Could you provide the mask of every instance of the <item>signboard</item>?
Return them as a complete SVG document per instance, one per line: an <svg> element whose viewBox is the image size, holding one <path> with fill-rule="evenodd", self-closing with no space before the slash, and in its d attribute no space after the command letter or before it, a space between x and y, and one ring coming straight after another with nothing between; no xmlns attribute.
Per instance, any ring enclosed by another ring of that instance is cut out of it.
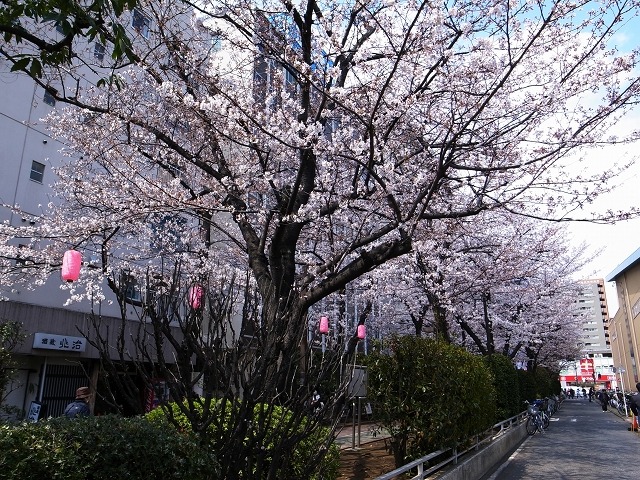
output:
<svg viewBox="0 0 640 480"><path fill-rule="evenodd" d="M594 381L593 376L585 376L577 375L579 376L571 375L560 375L560 382L576 382L593 383ZM614 375L601 374L598 378L596 382L597 383L609 382L615 379Z"/></svg>
<svg viewBox="0 0 640 480"><path fill-rule="evenodd" d="M37 422L39 419L42 408L42 404L38 402L34 401L32 401L30 405L29 411L28 413L27 420L30 422Z"/></svg>
<svg viewBox="0 0 640 480"><path fill-rule="evenodd" d="M580 359L579 366L578 375L590 378L594 376L594 361L592 358Z"/></svg>
<svg viewBox="0 0 640 480"><path fill-rule="evenodd" d="M349 397L367 397L367 371L366 367L362 366L354 366L351 372L351 376L348 384L347 391Z"/></svg>
<svg viewBox="0 0 640 480"><path fill-rule="evenodd" d="M169 389L166 381L159 379L152 379L151 382L152 387L147 389L146 390L145 412L149 412L157 407L162 403L166 403L169 401L170 395Z"/></svg>
<svg viewBox="0 0 640 480"><path fill-rule="evenodd" d="M37 332L34 334L33 347L35 349L43 349L65 351L84 352L86 348L86 338L66 335L59 335L47 333Z"/></svg>

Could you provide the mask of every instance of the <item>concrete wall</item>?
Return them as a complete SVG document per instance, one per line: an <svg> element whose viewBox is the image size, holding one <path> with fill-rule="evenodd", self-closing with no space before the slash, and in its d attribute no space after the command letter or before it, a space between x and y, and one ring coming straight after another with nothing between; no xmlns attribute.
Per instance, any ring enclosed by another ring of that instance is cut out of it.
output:
<svg viewBox="0 0 640 480"><path fill-rule="evenodd" d="M519 425L510 429L506 433L495 439L491 443L460 463L451 470L438 478L444 480L463 480L478 479L482 477L500 462L504 457L512 452L524 439L527 435L525 424L524 422Z"/></svg>

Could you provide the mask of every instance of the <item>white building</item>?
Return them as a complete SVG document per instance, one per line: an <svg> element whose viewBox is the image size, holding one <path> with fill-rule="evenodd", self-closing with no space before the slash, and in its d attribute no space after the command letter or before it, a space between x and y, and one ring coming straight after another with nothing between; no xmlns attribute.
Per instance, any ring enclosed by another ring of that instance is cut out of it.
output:
<svg viewBox="0 0 640 480"><path fill-rule="evenodd" d="M590 386L594 385L596 389L605 388L616 388L613 358L610 342L608 325L609 321L608 307L603 279L590 279L578 282L581 288L580 294L576 300L575 305L574 316L581 317L581 336L579 346L582 357L561 371L560 376L561 384L563 388Z"/></svg>
<svg viewBox="0 0 640 480"><path fill-rule="evenodd" d="M89 343L87 333L93 330L92 321L99 318L109 345L115 345L121 315L116 302L82 302L64 306L70 292L61 290L62 280L54 273L43 286L32 289L17 285L0 285L0 320L21 322L27 336L26 341L14 351L20 365L18 375L6 391L0 393L3 406L11 406L15 417L24 418L30 410L39 411L39 416L58 416L73 398L77 387L87 385L100 393L104 386L99 374L99 351ZM60 151L63 146L48 135L41 119L58 106L52 96L25 74L10 72L11 65L2 57L0 64L0 221L15 226L36 224L47 206L53 199L51 186L55 180L53 170L63 160ZM81 88L97 81L96 73L109 58L104 46L97 42L84 42L84 53L91 68L86 68ZM129 13L132 33L147 38L150 34L150 21L140 10ZM94 413L112 412L114 408L101 401L101 395L95 395ZM26 276L30 275L28 259L13 260L16 269ZM141 404L150 404L158 393L141 389ZM131 307L127 318L135 319L136 315ZM136 326L136 320L130 320L129 330ZM165 351L166 359L173 358ZM61 35L52 30L51 35ZM130 343L131 337L125 336Z"/></svg>

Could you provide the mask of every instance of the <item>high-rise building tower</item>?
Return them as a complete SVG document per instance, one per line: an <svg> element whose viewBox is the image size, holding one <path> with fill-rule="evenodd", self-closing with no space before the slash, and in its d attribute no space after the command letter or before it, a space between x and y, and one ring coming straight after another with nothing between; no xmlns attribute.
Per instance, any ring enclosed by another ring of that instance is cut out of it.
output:
<svg viewBox="0 0 640 480"><path fill-rule="evenodd" d="M580 292L575 303L574 315L581 317L581 334L578 346L581 352L581 357L562 371L560 377L562 387L587 387L594 385L596 389L605 388L611 388L615 377L613 369L614 365L613 361L609 335L609 314L603 278L578 281Z"/></svg>

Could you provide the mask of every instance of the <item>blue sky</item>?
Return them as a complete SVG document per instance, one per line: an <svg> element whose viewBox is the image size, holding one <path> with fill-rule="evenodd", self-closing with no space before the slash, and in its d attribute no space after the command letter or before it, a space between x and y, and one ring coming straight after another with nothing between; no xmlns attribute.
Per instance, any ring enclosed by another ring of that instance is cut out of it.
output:
<svg viewBox="0 0 640 480"><path fill-rule="evenodd" d="M588 263L580 273L580 278L604 278L628 257L640 247L640 218L605 225L586 223L569 223L568 230L572 240L577 245L583 242L587 245L586 258L590 259ZM619 180L619 184L615 191L603 196L595 203L595 207L618 209L623 209L630 206L640 206L640 163L631 167ZM618 308L614 284L610 283L607 285L607 298L612 316ZM636 116L640 117L640 110Z"/></svg>
<svg viewBox="0 0 640 480"><path fill-rule="evenodd" d="M580 273L580 278L604 278L640 247L640 218L608 225L582 223L569 224L569 232L573 241L577 244L584 242L588 245L587 252L590 261ZM600 198L592 205L596 211L613 210L622 210L632 206L640 206L640 163L634 165L617 180L615 191ZM640 19L629 16L621 29L611 41L622 52L638 48L640 37ZM595 165L600 164L605 168L614 161L627 160L640 153L640 145L633 145L622 148L613 148L589 154ZM617 126L621 130L627 131L640 129L640 108L636 107L634 111ZM609 283L606 285L610 314L614 314L618 307L615 284Z"/></svg>

